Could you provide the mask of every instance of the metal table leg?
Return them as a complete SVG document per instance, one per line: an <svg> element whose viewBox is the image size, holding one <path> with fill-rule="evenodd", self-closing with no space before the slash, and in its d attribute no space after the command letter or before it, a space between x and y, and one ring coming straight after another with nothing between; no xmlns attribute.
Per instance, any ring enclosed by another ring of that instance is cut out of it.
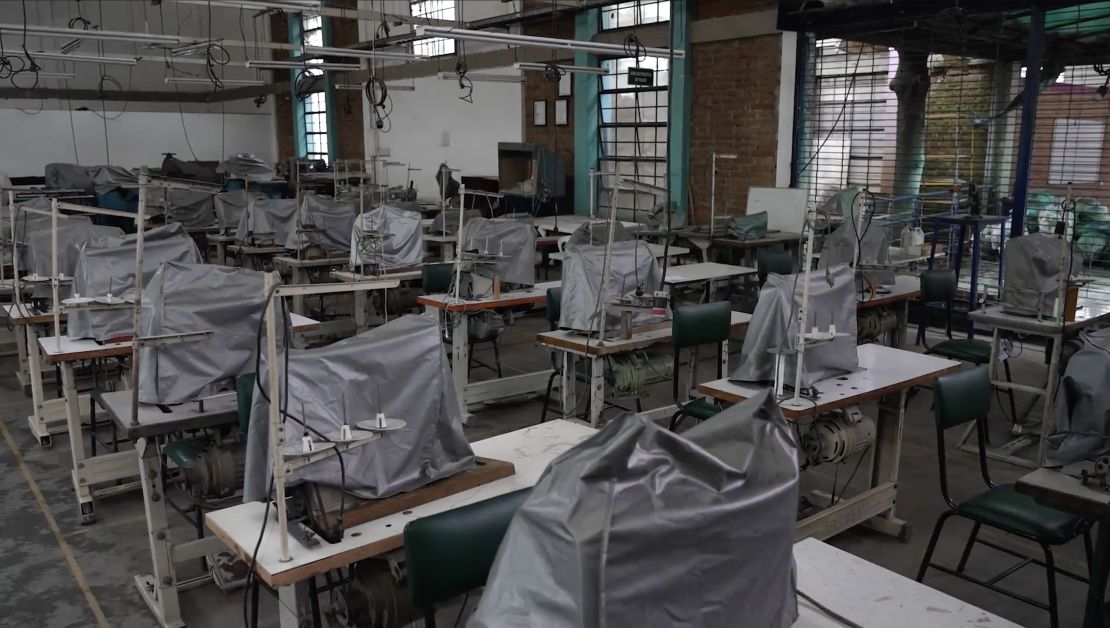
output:
<svg viewBox="0 0 1110 628"><path fill-rule="evenodd" d="M469 362L468 317L466 312L447 313L450 320L452 337L452 373L455 387L463 412L465 424L469 415L467 400Z"/></svg>
<svg viewBox="0 0 1110 628"><path fill-rule="evenodd" d="M171 529L168 520L165 497L162 493L162 483L159 450L155 443L141 437L136 445L140 466L140 475L147 526L148 538L153 566L153 575L135 575L135 584L140 594L162 627L177 628L185 625L181 618L177 587L177 582L172 555Z"/></svg>
<svg viewBox="0 0 1110 628"><path fill-rule="evenodd" d="M604 369L604 358L597 356L589 356L591 372L590 381L590 424L598 427L604 405L605 394Z"/></svg>

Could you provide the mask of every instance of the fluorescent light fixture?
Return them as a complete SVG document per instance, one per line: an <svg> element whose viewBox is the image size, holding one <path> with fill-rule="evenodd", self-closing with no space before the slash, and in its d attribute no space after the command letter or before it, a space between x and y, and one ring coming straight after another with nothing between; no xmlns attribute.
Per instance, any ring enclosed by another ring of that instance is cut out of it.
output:
<svg viewBox="0 0 1110 628"><path fill-rule="evenodd" d="M624 44L615 44L514 34L426 25L415 25L415 33L419 38L430 37L442 37L460 40L485 42L528 47L535 47L560 50L567 50L613 56L628 56ZM672 55L677 59L685 58L685 50L647 47L640 50L645 56L666 58Z"/></svg>
<svg viewBox="0 0 1110 628"><path fill-rule="evenodd" d="M389 91L415 91L415 86L408 84L391 84L387 83L386 86ZM334 88L341 90L363 91L364 85L360 84L337 84Z"/></svg>
<svg viewBox="0 0 1110 628"><path fill-rule="evenodd" d="M41 71L37 73L37 78L44 79L61 79L66 80L71 79L75 79L76 77L75 73L57 72L51 72Z"/></svg>
<svg viewBox="0 0 1110 628"><path fill-rule="evenodd" d="M404 60L423 60L429 57L406 52L394 51L372 50L334 47L310 46L304 46L302 50L302 55L324 55L343 56L357 58L374 58Z"/></svg>
<svg viewBox="0 0 1110 628"><path fill-rule="evenodd" d="M523 77L512 75L479 73L467 72L464 76L473 82L504 83L523 83ZM456 81L460 78L457 73L441 72L437 74L439 80L452 81Z"/></svg>
<svg viewBox="0 0 1110 628"><path fill-rule="evenodd" d="M203 41L180 46L172 49L171 51L171 55L176 57L190 55L205 51L210 47L219 43L215 41Z"/></svg>
<svg viewBox="0 0 1110 628"><path fill-rule="evenodd" d="M211 87L215 85L210 79L198 77L165 77L164 84L203 85ZM220 84L227 86L259 86L266 85L267 81L250 79L220 79Z"/></svg>
<svg viewBox="0 0 1110 628"><path fill-rule="evenodd" d="M554 64L550 64L534 62L519 62L514 64L514 68L524 71L546 71L549 65L553 65L569 73L600 75L604 75L609 74L607 70L603 68L588 66Z"/></svg>
<svg viewBox="0 0 1110 628"><path fill-rule="evenodd" d="M145 43L176 44L180 43L180 37L169 35L143 33L123 31L114 31L90 29L77 29L36 25L29 25L25 27L19 24L0 24L0 33L26 34L41 37L61 37L69 39L85 39Z"/></svg>
<svg viewBox="0 0 1110 628"><path fill-rule="evenodd" d="M73 39L61 46L60 52L67 54L71 53L77 49L82 45L84 40L78 39Z"/></svg>
<svg viewBox="0 0 1110 628"><path fill-rule="evenodd" d="M327 71L356 71L362 69L360 64L326 63L307 63L303 61L263 60L249 60L245 62L245 67L263 69L313 69Z"/></svg>
<svg viewBox="0 0 1110 628"><path fill-rule="evenodd" d="M320 0L177 0L179 4L188 4L195 5L268 10L275 9L291 12L319 11L321 7Z"/></svg>
<svg viewBox="0 0 1110 628"><path fill-rule="evenodd" d="M119 57L87 55L69 55L56 52L47 52L41 51L29 53L34 60L45 59L102 64L112 64L133 66L137 64L138 60L133 57Z"/></svg>

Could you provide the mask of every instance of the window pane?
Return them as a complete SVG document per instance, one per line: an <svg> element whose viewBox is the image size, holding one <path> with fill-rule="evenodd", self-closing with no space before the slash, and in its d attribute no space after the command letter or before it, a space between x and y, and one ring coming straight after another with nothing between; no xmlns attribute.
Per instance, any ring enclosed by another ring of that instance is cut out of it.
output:
<svg viewBox="0 0 1110 628"><path fill-rule="evenodd" d="M454 0L416 0L411 3L411 16L416 17L453 21L456 17ZM433 56L449 55L455 53L455 40L447 38L428 38L419 40L413 41L413 53L418 55Z"/></svg>
<svg viewBox="0 0 1110 628"><path fill-rule="evenodd" d="M600 9L601 13L602 29L614 29L668 21L670 16L670 0L633 0L617 3Z"/></svg>

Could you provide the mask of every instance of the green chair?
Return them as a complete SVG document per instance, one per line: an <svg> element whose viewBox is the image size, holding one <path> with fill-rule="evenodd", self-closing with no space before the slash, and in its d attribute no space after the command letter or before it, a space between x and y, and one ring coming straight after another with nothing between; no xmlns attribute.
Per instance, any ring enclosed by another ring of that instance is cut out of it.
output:
<svg viewBox="0 0 1110 628"><path fill-rule="evenodd" d="M712 343L717 345L717 378L725 377L722 366L723 360L724 342L729 339L731 324L731 307L728 301L717 302L676 307L673 313L672 328L673 362L672 389L674 400L679 409L672 417L669 430L675 431L682 417L692 417L700 421L710 418L722 410L713 400L702 398L689 399L688 394L680 394L680 383L679 371L682 350ZM696 368L696 361L691 359L690 369Z"/></svg>
<svg viewBox="0 0 1110 628"><path fill-rule="evenodd" d="M421 266L422 280L422 290L424 294L444 294L450 292L456 266L452 263L434 263ZM488 342L492 344L495 361L495 367L490 367L475 360L472 352L467 366L468 371L474 363L492 370L496 371L498 378L502 377L502 372L498 345L497 341L500 335L500 331L487 337L475 334L473 330L468 331L470 347L483 342ZM446 329L443 338L446 343L451 343L450 329Z"/></svg>
<svg viewBox="0 0 1110 628"><path fill-rule="evenodd" d="M770 249L764 249L757 252L756 259L758 280L760 287L764 284L769 273L773 273L783 275L793 274L795 266L793 255L789 250L781 249L772 250Z"/></svg>
<svg viewBox="0 0 1110 628"><path fill-rule="evenodd" d="M245 434L248 430L255 386L257 377L255 373L248 373L237 377L235 381L237 401L238 423L241 431Z"/></svg>
<svg viewBox="0 0 1110 628"><path fill-rule="evenodd" d="M1052 628L1059 626L1055 578L1057 572L1083 582L1085 578L1056 567L1051 548L1066 543L1079 536L1083 536L1089 567L1092 563L1092 549L1088 522L1081 517L1038 504L1033 498L1017 492L1013 485L996 485L990 478L986 453L986 417L989 412L991 387L987 371L983 366L939 378L935 386L934 416L936 424L941 493L948 507L938 518L915 580L921 582L930 567L1048 611ZM975 422L977 434L980 471L987 490L958 503L949 492L944 431L950 428L964 425ZM955 569L931 562L936 545L945 523L951 516L960 516L973 522L972 530ZM965 568L975 542L1018 557L1022 561L988 581L965 574ZM1030 563L1044 567L1047 575L1048 597L1047 604L995 584ZM1045 557L1043 562L977 537L983 525L1032 541L1041 546Z"/></svg>
<svg viewBox="0 0 1110 628"><path fill-rule="evenodd" d="M439 604L484 585L506 531L514 515L532 490L524 489L433 515L416 519L406 525L403 532L405 551L405 566L409 595L415 606L423 611L427 628L435 628L435 608Z"/></svg>
<svg viewBox="0 0 1110 628"><path fill-rule="evenodd" d="M969 362L977 366L991 363L991 342L974 339L954 339L952 333L952 318L953 304L957 294L957 276L954 270L934 269L925 271L920 275L921 297L923 316L918 332L918 339L925 348L925 353L955 360ZM930 346L926 341L925 329L928 323L930 304L942 303L945 308L945 331L947 339L937 344ZM1012 420L1017 420L1016 400L1012 389L1007 389ZM1007 359L1002 362L1007 381L1012 381L1010 366Z"/></svg>

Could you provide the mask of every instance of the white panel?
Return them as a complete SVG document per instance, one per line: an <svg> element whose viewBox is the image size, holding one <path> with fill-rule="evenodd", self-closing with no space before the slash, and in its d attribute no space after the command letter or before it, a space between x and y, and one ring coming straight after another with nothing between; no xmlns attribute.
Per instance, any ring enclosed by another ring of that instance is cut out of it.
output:
<svg viewBox="0 0 1110 628"><path fill-rule="evenodd" d="M803 189L785 188L771 188L751 187L749 193L746 215L766 211L768 215L768 229L799 234L802 230L807 196L807 191Z"/></svg>
<svg viewBox="0 0 1110 628"><path fill-rule="evenodd" d="M0 171L13 176L42 176L45 164L53 162L74 163L74 134L76 138L78 163L88 165L104 164L108 161L105 149L105 128L103 118L91 111L73 111L73 134L71 134L70 119L67 111L45 110L33 116L11 109L0 109L0 128L4 129L3 139L5 150L0 150ZM142 112L130 111L107 123L111 163L127 167L160 165L164 152L175 152L180 159L193 159L181 124L182 117L179 113ZM185 113L183 117L189 140L199 160L220 160L232 153L250 152L269 162L274 161L273 133L270 114L228 114L225 121L220 114L195 114Z"/></svg>

